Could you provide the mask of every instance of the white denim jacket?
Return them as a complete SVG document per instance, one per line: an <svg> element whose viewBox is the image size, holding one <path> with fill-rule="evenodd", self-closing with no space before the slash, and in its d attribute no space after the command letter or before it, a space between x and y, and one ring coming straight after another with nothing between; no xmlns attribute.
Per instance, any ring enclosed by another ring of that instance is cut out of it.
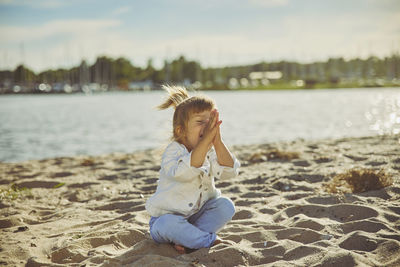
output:
<svg viewBox="0 0 400 267"><path fill-rule="evenodd" d="M234 177L238 175L240 164L238 160L232 155L234 162L233 168L218 165L216 152L213 148L208 151L207 156L202 166L198 168L191 166L191 154L183 144L173 141L166 149L162 157L160 176L156 192L147 201L145 206L147 211L151 216L156 217L166 214L176 214L188 217L199 211L200 209L207 200L220 196L221 192L215 186L215 179L224 179Z"/></svg>

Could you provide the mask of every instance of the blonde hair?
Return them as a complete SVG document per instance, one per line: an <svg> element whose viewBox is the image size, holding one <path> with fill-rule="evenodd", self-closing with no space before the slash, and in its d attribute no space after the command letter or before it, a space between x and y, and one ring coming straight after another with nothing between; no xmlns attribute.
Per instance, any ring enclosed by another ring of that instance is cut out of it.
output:
<svg viewBox="0 0 400 267"><path fill-rule="evenodd" d="M206 110L212 110L215 106L214 101L210 98L206 96L202 95L198 95L190 97L186 89L181 86L177 86L163 85L162 88L166 91L168 95L166 100L156 108L163 110L172 107L175 109L173 117L173 135L172 139L176 141L181 143L184 136L184 134L187 130L187 126L190 116L196 113L199 113ZM178 130L180 127L181 131Z"/></svg>

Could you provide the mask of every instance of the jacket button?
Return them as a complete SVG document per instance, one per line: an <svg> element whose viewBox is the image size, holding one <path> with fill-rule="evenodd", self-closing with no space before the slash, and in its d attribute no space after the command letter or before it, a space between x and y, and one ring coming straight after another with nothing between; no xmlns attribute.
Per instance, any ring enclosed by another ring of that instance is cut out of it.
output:
<svg viewBox="0 0 400 267"><path fill-rule="evenodd" d="M189 203L188 206L191 207L193 206L193 203Z"/></svg>

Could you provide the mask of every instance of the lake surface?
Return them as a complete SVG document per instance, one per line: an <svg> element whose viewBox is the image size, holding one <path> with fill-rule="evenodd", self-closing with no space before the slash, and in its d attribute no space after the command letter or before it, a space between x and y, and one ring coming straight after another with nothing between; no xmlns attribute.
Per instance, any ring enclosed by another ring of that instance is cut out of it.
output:
<svg viewBox="0 0 400 267"><path fill-rule="evenodd" d="M164 99L165 95L161 90L152 92L118 92L88 95L81 94L65 95L0 95L0 161L10 162L66 156L83 155L96 155L115 152L125 152L129 153L146 148L158 148L168 143L171 134L172 110L159 111L154 108ZM363 136L381 134L400 134L400 88L369 88L363 89L256 91L203 92L216 100L220 113L222 132L225 141L228 145L261 143L299 139L315 139Z"/></svg>

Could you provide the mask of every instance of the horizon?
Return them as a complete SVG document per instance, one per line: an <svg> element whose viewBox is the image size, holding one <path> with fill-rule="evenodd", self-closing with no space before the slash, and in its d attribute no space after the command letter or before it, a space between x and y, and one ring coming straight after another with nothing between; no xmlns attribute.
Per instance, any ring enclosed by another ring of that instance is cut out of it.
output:
<svg viewBox="0 0 400 267"><path fill-rule="evenodd" d="M37 73L51 69L67 69L79 65L83 59L91 66L100 55L115 58L124 57L135 66L144 67L151 58L155 68L161 68L165 60L172 60L182 55L187 59L199 62L204 68L229 66L250 65L260 62L293 61L305 64L341 57L345 59L376 57L383 58L400 52L400 2L393 0L324 1L312 0L295 1L291 0L249 0L242 4L239 0L231 1L223 0L216 2L211 1L153 0L145 3L137 1L102 1L86 0L82 1L40 0L34 2L23 0L0 0L0 35L4 37L0 39L0 70L12 70L21 64Z"/></svg>
<svg viewBox="0 0 400 267"><path fill-rule="evenodd" d="M194 61L200 64L202 69L213 68L234 68L239 67L250 66L262 63L273 64L281 62L294 63L303 65L310 64L326 63L329 59L342 59L346 62L353 60L366 60L371 57L379 58L377 59L382 60L386 59L382 57L378 57L374 55L371 55L366 58L353 58L335 57L331 57L324 60L307 62L295 61L285 60L285 59L274 61L266 62L268 61L262 61L250 62L246 64L234 65L216 66L218 67L212 66L202 66L200 62L184 57L186 61ZM13 69L0 69L0 72L5 71L15 71L17 67L23 66L23 67L32 71L36 74L38 74L49 71L64 70L70 70L73 68L79 67L84 60L88 66L93 66L98 58L106 57L112 60L116 60L120 58L123 58L127 60L135 67L145 68L147 66L138 66L133 64L129 59L122 57L113 57L106 55L98 55L92 63L86 61L88 60L82 59L75 65L64 67L61 66L53 69L45 69L40 71L36 71L23 64L18 65ZM399 56L400 54L396 53L397 54L388 55L387 57ZM164 66L154 67L158 70L162 70ZM185 55L177 55L177 57L170 60L177 60L181 56Z"/></svg>

